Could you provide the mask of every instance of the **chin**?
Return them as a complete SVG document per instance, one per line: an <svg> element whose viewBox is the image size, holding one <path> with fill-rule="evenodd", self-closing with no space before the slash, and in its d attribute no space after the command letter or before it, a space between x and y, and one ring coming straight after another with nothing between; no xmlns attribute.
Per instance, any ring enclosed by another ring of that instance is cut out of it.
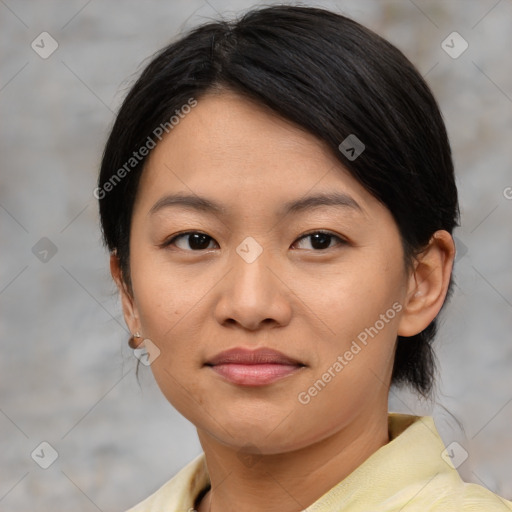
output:
<svg viewBox="0 0 512 512"><path fill-rule="evenodd" d="M253 445L255 451L265 454L276 454L294 450L308 445L311 432L302 432L297 429L297 419L286 407L282 406L272 411L259 408L254 409L246 408L227 411L223 411L218 422L214 421L209 417L203 417L204 424L200 428L223 444L238 449L251 451ZM298 439L303 437L303 442Z"/></svg>

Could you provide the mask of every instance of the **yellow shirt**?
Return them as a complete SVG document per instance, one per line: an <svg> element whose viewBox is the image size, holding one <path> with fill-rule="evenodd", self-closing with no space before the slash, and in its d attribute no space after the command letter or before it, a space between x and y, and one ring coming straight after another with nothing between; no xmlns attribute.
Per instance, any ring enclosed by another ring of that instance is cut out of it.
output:
<svg viewBox="0 0 512 512"><path fill-rule="evenodd" d="M503 512L512 511L512 503L481 486L463 482L450 460L456 456L460 458L461 450L457 455L454 449L446 450L432 418L390 413L388 418L390 441L374 453L355 470L302 512ZM188 464L174 477L153 494L128 512L192 512L196 498L201 491L209 486L210 482L203 453Z"/></svg>

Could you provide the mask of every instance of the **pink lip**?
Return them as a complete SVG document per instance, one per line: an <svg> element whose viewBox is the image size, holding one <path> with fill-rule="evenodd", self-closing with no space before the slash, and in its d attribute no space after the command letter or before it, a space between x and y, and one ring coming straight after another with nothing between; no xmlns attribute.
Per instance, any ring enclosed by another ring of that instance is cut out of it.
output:
<svg viewBox="0 0 512 512"><path fill-rule="evenodd" d="M220 353L215 356L206 363L214 371L229 381L235 384L247 386L261 386L269 384L287 376L306 366L300 362L272 349L262 348L254 350L250 350L242 348L235 348Z"/></svg>

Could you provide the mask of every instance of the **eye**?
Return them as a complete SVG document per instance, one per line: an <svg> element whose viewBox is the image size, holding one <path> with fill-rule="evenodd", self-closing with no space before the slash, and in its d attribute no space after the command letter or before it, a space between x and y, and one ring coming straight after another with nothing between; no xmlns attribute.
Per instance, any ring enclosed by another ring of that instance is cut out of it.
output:
<svg viewBox="0 0 512 512"><path fill-rule="evenodd" d="M331 243L335 238L339 243L336 245L343 245L347 243L347 242L338 236L328 232L322 231L316 231L304 235L298 239L298 242L311 238L311 247L315 250L324 250L332 247ZM307 246L306 249L310 249Z"/></svg>
<svg viewBox="0 0 512 512"><path fill-rule="evenodd" d="M204 233L192 231L190 232L182 233L173 237L162 244L163 247L174 245L180 249L187 251L191 250L194 251L199 251L207 249L213 247L208 247L210 242L214 239ZM184 239L184 243L176 243ZM186 247L188 244L188 248Z"/></svg>
<svg viewBox="0 0 512 512"><path fill-rule="evenodd" d="M213 248L209 244L215 240L205 233L194 231L179 234L164 242L161 247L175 246L184 251L202 251ZM312 249L316 251L328 249L337 245L342 245L348 243L340 237L329 232L321 231L315 231L301 236L296 243L296 245L302 241L309 239L311 240L310 247L305 247L305 249ZM332 241L338 241L337 244L332 245Z"/></svg>

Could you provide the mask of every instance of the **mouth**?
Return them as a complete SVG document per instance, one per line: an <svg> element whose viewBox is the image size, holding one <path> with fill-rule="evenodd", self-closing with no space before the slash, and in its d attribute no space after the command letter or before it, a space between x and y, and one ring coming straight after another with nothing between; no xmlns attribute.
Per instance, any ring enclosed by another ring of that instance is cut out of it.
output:
<svg viewBox="0 0 512 512"><path fill-rule="evenodd" d="M241 348L235 348L218 354L206 362L205 366L210 368L219 375L231 383L244 386L264 386L291 375L297 372L306 366L301 362L272 349L267 348L263 348L252 350Z"/></svg>

